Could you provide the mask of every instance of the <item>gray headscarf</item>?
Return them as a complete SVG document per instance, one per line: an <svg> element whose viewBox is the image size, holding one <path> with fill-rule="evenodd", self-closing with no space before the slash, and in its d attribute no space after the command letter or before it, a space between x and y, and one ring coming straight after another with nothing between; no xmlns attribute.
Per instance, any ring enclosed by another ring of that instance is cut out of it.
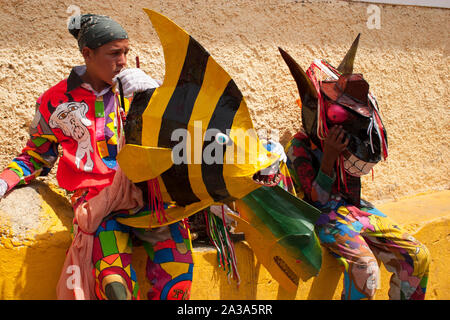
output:
<svg viewBox="0 0 450 320"><path fill-rule="evenodd" d="M128 35L121 25L107 16L91 14L84 14L84 15L72 17L68 27L69 31L77 40L80 51L86 46L92 49L97 48L107 43L115 40L128 39Z"/></svg>

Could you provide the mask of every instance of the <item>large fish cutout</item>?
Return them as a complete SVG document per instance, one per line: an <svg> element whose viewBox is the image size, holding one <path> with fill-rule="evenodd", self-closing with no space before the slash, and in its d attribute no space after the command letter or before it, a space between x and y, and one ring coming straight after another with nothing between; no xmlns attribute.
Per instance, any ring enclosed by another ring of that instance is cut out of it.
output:
<svg viewBox="0 0 450 320"><path fill-rule="evenodd" d="M146 193L152 188L160 189L160 195L165 203L173 203L171 207L165 208L165 219L161 220L155 212L142 211L135 215L117 218L120 223L140 228L158 227L178 221L214 204L222 204L234 201L242 214L233 217L238 223L238 229L244 231L247 240L259 260L279 283L288 290L293 291L297 289L299 279L306 279L318 273L321 262L321 249L314 231L314 223L321 214L318 210L279 187L273 188L262 187L253 180L254 174L276 162L280 157L266 150L256 135L243 95L229 75L221 68L201 45L169 19L156 12L144 9L156 30L163 46L166 68L164 82L160 87L136 94L130 106L124 130L126 143L118 154L118 162L124 173Z"/></svg>
<svg viewBox="0 0 450 320"><path fill-rule="evenodd" d="M155 11L144 9L151 21L160 39L164 53L166 71L163 84L154 90L136 94L132 102L125 127L126 144L119 153L118 160L120 167L135 184L157 178L164 203L174 202L176 207L167 209L166 221L161 223L154 215L142 215L121 222L138 227L155 227L172 223L197 212L215 203L224 203L241 198L259 187L251 178L255 173L269 166L278 160L279 156L266 150L256 135L245 100L239 89L231 78L199 43L169 19Z"/></svg>

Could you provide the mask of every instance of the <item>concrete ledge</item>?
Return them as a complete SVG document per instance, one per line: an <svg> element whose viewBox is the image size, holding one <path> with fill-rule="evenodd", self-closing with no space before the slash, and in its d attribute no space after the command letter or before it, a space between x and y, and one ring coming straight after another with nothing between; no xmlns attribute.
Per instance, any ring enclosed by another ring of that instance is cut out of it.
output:
<svg viewBox="0 0 450 320"><path fill-rule="evenodd" d="M67 250L71 241L70 235L72 212L68 201L57 189L37 181L30 186L17 189L0 202L0 299L56 299L55 289ZM224 299L236 300L243 299L339 299L342 288L342 272L340 266L328 253L324 253L322 269L318 276L300 284L296 293L285 292L257 260L249 246L244 242L236 244L236 252L241 283L238 289L234 280L228 281L226 272L217 267L217 258L215 250L208 248L194 248L194 278L191 295L193 300ZM380 210L405 227L410 233L427 246L431 254L430 274L426 299L450 299L450 280L447 267L450 263L450 191L441 191L414 196L377 206ZM149 285L144 276L146 255L142 247L134 249L133 263L138 275L141 291L141 298L145 298ZM376 295L376 299L387 299L390 274L382 267L381 288Z"/></svg>
<svg viewBox="0 0 450 320"><path fill-rule="evenodd" d="M49 186L41 182L35 182L29 186L19 188L0 201L0 299L56 299L55 289L68 247L72 241L70 232L72 223L73 212L67 199L60 193L56 187Z"/></svg>

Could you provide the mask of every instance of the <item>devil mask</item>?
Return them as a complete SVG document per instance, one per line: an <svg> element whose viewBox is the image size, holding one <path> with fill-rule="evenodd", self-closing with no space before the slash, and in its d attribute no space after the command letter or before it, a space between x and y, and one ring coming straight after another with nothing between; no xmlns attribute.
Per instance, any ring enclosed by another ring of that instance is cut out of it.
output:
<svg viewBox="0 0 450 320"><path fill-rule="evenodd" d="M345 170L346 173L356 177L369 173L373 166L381 160L387 158L387 139L386 132L381 120L376 99L369 91L369 85L362 75L353 73L353 64L360 36L359 34L337 69L324 60L314 60L306 74L288 53L279 48L281 55L287 64L297 84L301 99L302 111L302 123L304 129L312 141L320 148L330 128L334 125L341 125L345 131L349 141L348 147L341 155L338 164L340 171Z"/></svg>

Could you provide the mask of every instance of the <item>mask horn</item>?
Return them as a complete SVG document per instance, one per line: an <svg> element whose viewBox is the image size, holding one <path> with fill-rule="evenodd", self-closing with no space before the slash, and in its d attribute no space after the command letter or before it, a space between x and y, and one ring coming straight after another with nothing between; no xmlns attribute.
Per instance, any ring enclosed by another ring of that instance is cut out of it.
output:
<svg viewBox="0 0 450 320"><path fill-rule="evenodd" d="M354 61L356 54L360 36L360 32L354 41L351 47L346 54L344 58L340 64L337 69L339 71L343 74L345 74L349 73L349 74L353 73L353 69Z"/></svg>
<svg viewBox="0 0 450 320"><path fill-rule="evenodd" d="M317 94L315 89L312 83L306 74L293 58L287 53L279 47L279 50L291 73L293 77L296 82L301 99L303 104L309 98L317 98Z"/></svg>

